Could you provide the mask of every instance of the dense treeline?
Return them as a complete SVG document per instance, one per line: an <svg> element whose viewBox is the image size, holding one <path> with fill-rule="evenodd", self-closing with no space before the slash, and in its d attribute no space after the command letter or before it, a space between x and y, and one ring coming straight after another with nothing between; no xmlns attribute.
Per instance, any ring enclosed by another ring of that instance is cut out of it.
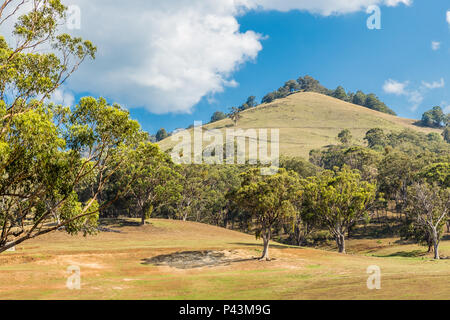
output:
<svg viewBox="0 0 450 320"><path fill-rule="evenodd" d="M155 174L161 175L160 161L154 162L153 167L147 161L145 179L138 180L127 195L102 212L105 217L116 217L121 216L140 217L143 224L149 216L200 222L256 234L263 239L266 246L262 258L267 259L269 240L274 239L297 245L312 245L324 237L334 239L340 252L345 252L345 238L361 226L366 226L374 216L384 216L384 225L379 226L378 235L386 234L425 244L439 256L438 245L447 224L450 196L450 145L444 142L438 134L427 135L408 130L395 133L386 133L381 129L374 128L366 133L367 145L352 145L351 133L339 134L341 144L311 151L310 160L306 161L298 158L281 158L281 171L276 176L266 177L260 175L260 171L251 166L174 165L166 158L164 179L154 179ZM435 209L427 213L418 199L427 195ZM137 190L142 190L148 202L147 206L141 205ZM120 181L124 175L118 172L113 181ZM395 212L397 216L390 216L388 212ZM116 190L110 194L118 194Z"/></svg>

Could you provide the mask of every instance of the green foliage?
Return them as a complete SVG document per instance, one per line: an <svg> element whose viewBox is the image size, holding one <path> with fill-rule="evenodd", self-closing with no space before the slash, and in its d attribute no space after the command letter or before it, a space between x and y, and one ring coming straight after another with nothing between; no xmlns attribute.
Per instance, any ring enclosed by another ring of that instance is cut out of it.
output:
<svg viewBox="0 0 450 320"><path fill-rule="evenodd" d="M239 108L233 107L231 110L229 117L233 122L235 126L236 126L238 122L242 117L240 113L241 111L240 112Z"/></svg>
<svg viewBox="0 0 450 320"><path fill-rule="evenodd" d="M219 111L215 112L211 118L210 124L211 123L212 123L220 121L225 119L228 117L222 112Z"/></svg>
<svg viewBox="0 0 450 320"><path fill-rule="evenodd" d="M383 130L379 128L375 128L370 130L366 133L365 139L368 143L369 148L374 149L381 149L385 147L387 143L387 138Z"/></svg>
<svg viewBox="0 0 450 320"><path fill-rule="evenodd" d="M370 109L389 114L393 115L397 114L389 108L382 102L379 99L375 94L370 94L366 96L365 104L364 106Z"/></svg>
<svg viewBox="0 0 450 320"><path fill-rule="evenodd" d="M249 213L251 219L250 223L253 225L255 232L257 238L263 238L265 247L262 259L268 258L268 246L271 239L274 228L288 221L292 221L292 225L297 212L294 203L298 195L299 183L298 177L296 173L280 169L279 173L272 176L262 176L259 169L252 169L242 175L242 183L240 188L230 196L236 204L243 210Z"/></svg>
<svg viewBox="0 0 450 320"><path fill-rule="evenodd" d="M424 179L430 184L436 184L444 188L450 188L450 162L441 162L439 163L435 163L428 166L423 169L419 174L419 178Z"/></svg>
<svg viewBox="0 0 450 320"><path fill-rule="evenodd" d="M358 171L354 171L346 167L339 171L325 171L302 182L302 207L305 212L310 214L315 214L323 226L325 226L334 236L340 252L345 254L345 234L354 223L364 218L368 219L368 212L376 200L376 185L363 181Z"/></svg>
<svg viewBox="0 0 450 320"><path fill-rule="evenodd" d="M254 96L250 96L244 104L238 108L240 111L244 111L255 107L257 106L256 99L256 97Z"/></svg>
<svg viewBox="0 0 450 320"><path fill-rule="evenodd" d="M318 172L320 171L320 168L319 168L315 166L311 163L301 158L295 157L288 157L282 156L280 159L280 167L287 170L288 171L293 171L297 173L301 178L305 178L313 176Z"/></svg>
<svg viewBox="0 0 450 320"><path fill-rule="evenodd" d="M344 88L342 86L338 86L332 94L333 97L344 101L348 101L348 97L346 92Z"/></svg>
<svg viewBox="0 0 450 320"><path fill-rule="evenodd" d="M431 239L434 248L435 256L434 254L435 259L440 259L439 250L440 241L443 235L444 227L449 218L450 206L450 188L438 186L437 184L431 185L427 183L417 183L408 188L408 202L407 213L412 222L415 229L419 231L419 240L424 239Z"/></svg>
<svg viewBox="0 0 450 320"><path fill-rule="evenodd" d="M159 129L155 137L157 142L161 141L169 137L169 135L165 129L164 128L160 128L162 129Z"/></svg>
<svg viewBox="0 0 450 320"><path fill-rule="evenodd" d="M349 145L351 142L353 138L351 134L350 130L346 129L344 130L342 130L338 135L338 137L337 137L341 144L345 145Z"/></svg>
<svg viewBox="0 0 450 320"><path fill-rule="evenodd" d="M439 128L446 124L446 120L447 122L447 117L444 113L441 107L437 106L424 113L422 117L421 124L424 126L435 128Z"/></svg>
<svg viewBox="0 0 450 320"><path fill-rule="evenodd" d="M447 126L444 130L442 134L442 136L447 143L450 143L450 126Z"/></svg>

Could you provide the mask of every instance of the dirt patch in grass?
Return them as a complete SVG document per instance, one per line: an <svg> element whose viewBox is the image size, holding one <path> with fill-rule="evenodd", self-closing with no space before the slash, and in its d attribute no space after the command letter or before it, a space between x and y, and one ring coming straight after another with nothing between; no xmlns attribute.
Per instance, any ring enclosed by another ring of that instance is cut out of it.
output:
<svg viewBox="0 0 450 320"><path fill-rule="evenodd" d="M142 264L146 265L167 266L178 269L193 269L207 267L225 266L234 263L252 261L256 259L255 257L249 258L244 252L234 250L236 251L195 251L177 252L172 254L155 256L155 257L143 260Z"/></svg>

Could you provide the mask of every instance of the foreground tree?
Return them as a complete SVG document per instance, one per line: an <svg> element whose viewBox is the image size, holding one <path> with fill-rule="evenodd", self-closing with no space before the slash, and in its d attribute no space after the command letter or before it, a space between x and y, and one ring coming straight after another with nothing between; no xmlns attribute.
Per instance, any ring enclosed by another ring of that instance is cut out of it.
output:
<svg viewBox="0 0 450 320"><path fill-rule="evenodd" d="M374 203L376 196L376 189L375 185L362 181L359 173L344 167L343 170L338 172L326 171L320 174L316 177L311 177L303 184L302 193L302 203L304 212L314 212L320 220L322 225L327 227L334 236L340 253L346 253L345 242L345 234L354 224L364 218L369 218L368 212Z"/></svg>
<svg viewBox="0 0 450 320"><path fill-rule="evenodd" d="M80 232L88 234L96 231L98 212L110 204L99 200L99 196L112 175L125 163L125 157L143 135L137 122L131 120L128 112L117 105L110 105L103 99L84 98L72 109L47 103L51 96L87 58L94 58L96 49L90 42L64 34L57 35L57 27L65 17L66 7L58 0L20 1L9 0L0 2L0 27L8 20L15 20L13 36L16 40L12 48L0 34L0 247L0 253L27 240L61 229L73 234ZM78 191L88 185L90 186L85 198L80 199ZM21 16L16 16L26 8L31 9Z"/></svg>
<svg viewBox="0 0 450 320"><path fill-rule="evenodd" d="M118 173L121 189L123 185L129 185L128 189L128 193L132 200L130 201L133 206L137 208L138 213L141 218L141 225L145 225L146 220L151 216L152 212L165 203L175 201L179 198L182 187L179 183L179 174L176 172L175 167L170 156L162 152L158 145L146 142L140 144L135 150L131 151L127 158L127 166L123 167Z"/></svg>
<svg viewBox="0 0 450 320"><path fill-rule="evenodd" d="M125 165L126 156L142 135L139 124L129 118L129 113L123 110L117 105L108 105L104 99L83 98L73 111L42 105L14 117L8 130L8 134L4 139L7 152L3 152L1 157L0 174L3 178L0 182L0 227L2 231L0 241L0 253L25 241L62 228L72 235L82 231L86 234L95 233L99 211L111 203L98 203L98 197L113 174ZM91 185L89 195L84 201L80 201L77 191L84 184ZM61 127L55 126L57 121L63 123Z"/></svg>
<svg viewBox="0 0 450 320"><path fill-rule="evenodd" d="M439 251L439 247L444 227L449 217L450 205L450 188L442 188L435 184L432 185L425 183L413 185L409 190L409 200L407 212L413 218L415 223L418 227L426 230L431 237L434 249L434 259L440 259Z"/></svg>
<svg viewBox="0 0 450 320"><path fill-rule="evenodd" d="M262 237L264 245L263 253L260 260L270 260L269 255L269 244L271 240L274 227L280 225L289 221L293 222L296 215L296 210L293 204L297 197L299 183L297 174L281 169L278 174L271 176L262 176L260 169L252 169L242 175L243 180L240 188L232 195L232 199L241 209L246 211L251 214L251 219L250 223L254 226L257 239Z"/></svg>

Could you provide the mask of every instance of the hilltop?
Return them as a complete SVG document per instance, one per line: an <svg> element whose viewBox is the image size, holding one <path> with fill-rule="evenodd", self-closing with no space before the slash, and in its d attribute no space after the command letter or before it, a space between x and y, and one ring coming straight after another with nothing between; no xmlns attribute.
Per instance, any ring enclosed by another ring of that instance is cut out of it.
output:
<svg viewBox="0 0 450 320"><path fill-rule="evenodd" d="M410 129L427 134L434 132L441 134L442 130L422 127L415 125L417 120L403 118L380 112L356 105L322 94L310 92L303 92L293 94L285 98L281 99L240 112L242 117L238 122L236 128L247 129L255 128L280 129L280 152L284 155L308 158L310 150L337 143L336 136L344 129L349 129L358 144L364 144L364 137L367 131L373 128L380 128L388 132L396 132L406 129ZM229 118L217 122L205 125L203 129L217 129L224 130L235 127L233 123ZM168 150L176 144L169 137L159 143L163 150Z"/></svg>

